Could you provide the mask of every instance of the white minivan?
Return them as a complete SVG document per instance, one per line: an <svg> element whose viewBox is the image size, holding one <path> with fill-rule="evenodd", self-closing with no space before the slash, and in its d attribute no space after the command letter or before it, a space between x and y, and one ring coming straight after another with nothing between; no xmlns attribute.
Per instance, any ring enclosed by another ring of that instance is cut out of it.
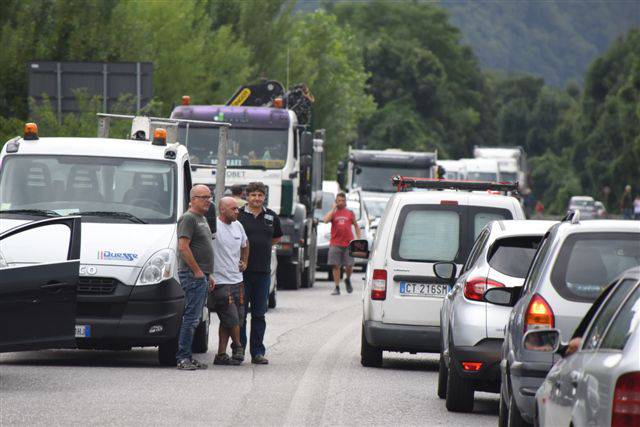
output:
<svg viewBox="0 0 640 427"><path fill-rule="evenodd" d="M166 144L166 139L156 138L152 141L102 138L39 138L31 126L31 133L7 142L0 153L0 232L33 221L49 217L80 216L82 239L77 296L75 335L77 348L114 349L129 349L133 347L159 346L159 362L164 365L174 365L178 334L184 303L184 295L178 280L177 263L177 220L188 207L191 178L188 151L182 144ZM52 242L59 238L55 233L38 232L16 242L16 247L3 246L0 256L8 267L50 262ZM194 340L194 352L207 352L210 313L205 307Z"/></svg>
<svg viewBox="0 0 640 427"><path fill-rule="evenodd" d="M521 207L514 197L504 195L445 189L441 191L414 191L397 193L390 200L382 217L376 238L369 255L368 245L360 240L353 241L350 248L352 255L369 257L363 295L363 312L361 354L361 363L365 366L381 366L383 351L418 352L439 352L441 347L440 328L440 311L444 297L449 291L449 280L435 276L434 267L440 262L454 262L459 269L465 261L476 237L489 221L505 219L526 219ZM451 188L466 188L465 183L450 182ZM446 180L438 180L437 184L440 188L448 184ZM488 191L497 186L485 182ZM475 190L480 188L480 183L473 183ZM455 271L451 271L449 276L455 276Z"/></svg>

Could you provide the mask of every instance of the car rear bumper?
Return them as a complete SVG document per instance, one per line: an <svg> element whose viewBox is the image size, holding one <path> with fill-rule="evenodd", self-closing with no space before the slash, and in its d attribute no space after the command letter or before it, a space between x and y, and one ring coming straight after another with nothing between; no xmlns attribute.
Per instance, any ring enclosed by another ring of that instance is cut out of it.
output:
<svg viewBox="0 0 640 427"><path fill-rule="evenodd" d="M118 282L112 293L95 295L78 294L76 325L89 325L89 337L75 338L78 348L123 348L141 346L155 346L178 336L184 304L184 294L178 281L172 278L155 285L141 286L128 286Z"/></svg>
<svg viewBox="0 0 640 427"><path fill-rule="evenodd" d="M448 346L450 354L449 360L455 359L454 367L449 366L450 370L455 368L460 377L474 381L476 390L498 393L500 389L500 365L502 350L503 339L485 339L473 346L461 346L457 347L453 345ZM481 368L477 371L468 371L463 368L462 362L478 362L482 363Z"/></svg>
<svg viewBox="0 0 640 427"><path fill-rule="evenodd" d="M365 321L364 327L365 337L370 345L384 350L408 352L431 352L435 353L440 351L440 326L423 326L409 325L387 324L377 321Z"/></svg>

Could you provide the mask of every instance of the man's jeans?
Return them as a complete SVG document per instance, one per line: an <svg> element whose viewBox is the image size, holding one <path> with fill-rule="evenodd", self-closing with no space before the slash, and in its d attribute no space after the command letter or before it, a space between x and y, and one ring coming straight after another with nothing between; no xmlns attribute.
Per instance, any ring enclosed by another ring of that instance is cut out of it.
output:
<svg viewBox="0 0 640 427"><path fill-rule="evenodd" d="M178 349L176 356L177 361L184 359L192 359L192 345L194 333L199 323L208 294L208 277L196 278L191 271L179 271L179 275L180 283L185 295L185 304L179 336Z"/></svg>
<svg viewBox="0 0 640 427"><path fill-rule="evenodd" d="M242 344L246 349L247 341L247 336L246 332L247 326L246 317L249 312L251 313L250 348L250 353L252 357L265 354L265 348L263 342L266 326L265 316L269 297L270 279L270 273L246 272L243 274L245 294L245 320L242 325L240 334Z"/></svg>

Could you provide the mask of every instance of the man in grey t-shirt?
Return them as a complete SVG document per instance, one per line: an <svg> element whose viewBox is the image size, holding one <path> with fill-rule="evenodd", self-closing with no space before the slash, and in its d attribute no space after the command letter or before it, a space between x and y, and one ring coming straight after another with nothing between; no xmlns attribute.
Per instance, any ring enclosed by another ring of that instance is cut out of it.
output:
<svg viewBox="0 0 640 427"><path fill-rule="evenodd" d="M182 215L178 222L177 230L179 257L179 279L185 295L185 304L178 342L178 351L176 355L178 369L187 370L206 369L206 365L192 359L192 343L195 330L198 325L208 294L209 289L214 289L215 285L212 275L213 267L212 233L204 215L209 209L211 202L211 193L208 187L203 185L196 185L191 189L189 210Z"/></svg>

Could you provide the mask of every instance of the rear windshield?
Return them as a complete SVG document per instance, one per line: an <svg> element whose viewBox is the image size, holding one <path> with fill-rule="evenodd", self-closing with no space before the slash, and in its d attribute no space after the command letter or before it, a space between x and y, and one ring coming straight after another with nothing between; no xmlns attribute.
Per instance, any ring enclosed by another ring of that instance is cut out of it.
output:
<svg viewBox="0 0 640 427"><path fill-rule="evenodd" d="M552 284L559 294L570 300L584 302L593 302L608 283L625 270L640 264L640 233L579 233L568 237L565 241L556 260L551 277Z"/></svg>
<svg viewBox="0 0 640 427"><path fill-rule="evenodd" d="M494 243L488 255L488 261L490 266L499 272L513 277L524 278L533 259L537 249L542 239L542 236L522 236L499 239Z"/></svg>

